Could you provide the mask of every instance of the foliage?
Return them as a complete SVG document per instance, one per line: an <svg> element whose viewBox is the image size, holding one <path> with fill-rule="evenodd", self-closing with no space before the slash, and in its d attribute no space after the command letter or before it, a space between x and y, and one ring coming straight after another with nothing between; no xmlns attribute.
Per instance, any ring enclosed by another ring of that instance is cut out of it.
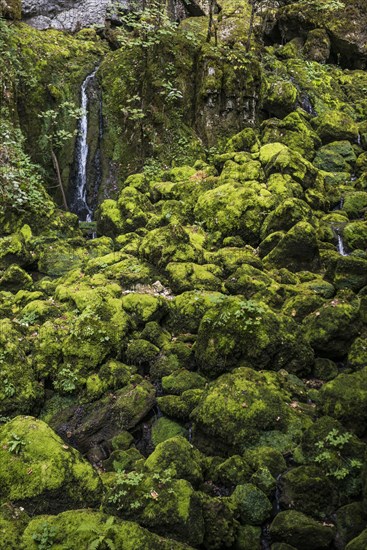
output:
<svg viewBox="0 0 367 550"><path fill-rule="evenodd" d="M76 385L78 378L72 370L67 366L60 370L57 374L57 378L54 382L55 389L60 391L63 393L72 393L76 389Z"/></svg>
<svg viewBox="0 0 367 550"><path fill-rule="evenodd" d="M15 130L8 125L5 120L0 122L0 134L1 138L0 149L0 213L4 213L8 209L12 210L19 213L23 213L28 210L35 211L42 211L47 201L46 194L42 186L38 167L31 162L29 158L24 152L22 147L24 140L20 130Z"/></svg>
<svg viewBox="0 0 367 550"><path fill-rule="evenodd" d="M15 433L12 433L11 438L7 443L8 451L13 454L17 455L21 453L23 449L26 444L25 440L23 440L20 436Z"/></svg>
<svg viewBox="0 0 367 550"><path fill-rule="evenodd" d="M114 490L108 499L110 503L114 504L118 510L123 510L128 513L140 510L144 505L144 501L154 500L158 500L160 489L166 489L168 493L174 492L171 487L173 471L169 467L165 472L153 474L151 478L146 478L143 473L135 471L127 472L123 470L118 471L116 478L116 482ZM151 481L152 483L148 485L146 481Z"/></svg>
<svg viewBox="0 0 367 550"><path fill-rule="evenodd" d="M44 124L40 139L40 145L42 150L46 150L50 147L55 150L61 149L66 142L76 136L78 131L77 128L70 130L73 125L73 121L79 120L83 113L82 109L76 107L75 103L68 101L63 101L57 110L51 109L38 114L38 116L43 120Z"/></svg>
<svg viewBox="0 0 367 550"><path fill-rule="evenodd" d="M48 550L52 548L55 539L56 533L55 529L47 522L45 522L40 525L38 529L32 536L32 538L37 545L38 550Z"/></svg>
<svg viewBox="0 0 367 550"><path fill-rule="evenodd" d="M78 528L78 532L82 533L84 532L88 533L92 532L96 536L88 545L87 550L115 550L115 545L113 541L114 528L114 524L115 518L111 516L107 520L103 527L101 525L101 530L99 529L92 528L88 525L83 525Z"/></svg>
<svg viewBox="0 0 367 550"><path fill-rule="evenodd" d="M362 463L360 460L351 458L345 458L342 454L345 446L351 439L353 437L351 433L341 433L336 429L331 430L327 436L316 444L317 449L320 451L316 456L314 460L326 469L326 475L333 477L338 480L342 480L352 473L353 471L358 470L362 467Z"/></svg>

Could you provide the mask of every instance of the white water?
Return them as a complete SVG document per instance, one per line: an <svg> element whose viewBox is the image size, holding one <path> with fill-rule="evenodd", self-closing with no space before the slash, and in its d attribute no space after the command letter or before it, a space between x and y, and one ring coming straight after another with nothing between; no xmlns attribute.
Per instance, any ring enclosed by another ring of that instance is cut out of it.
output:
<svg viewBox="0 0 367 550"><path fill-rule="evenodd" d="M338 232L337 237L337 249L340 255L341 254L342 256L346 256L349 255L345 252L343 240L341 235Z"/></svg>
<svg viewBox="0 0 367 550"><path fill-rule="evenodd" d="M95 77L98 67L94 71L85 78L81 88L81 103L82 115L79 121L78 134L76 147L77 153L77 166L76 189L76 199L77 211L80 221L84 221L91 222L93 213L87 202L87 171L88 151L89 149L87 141L88 129L88 99L87 90L90 83Z"/></svg>

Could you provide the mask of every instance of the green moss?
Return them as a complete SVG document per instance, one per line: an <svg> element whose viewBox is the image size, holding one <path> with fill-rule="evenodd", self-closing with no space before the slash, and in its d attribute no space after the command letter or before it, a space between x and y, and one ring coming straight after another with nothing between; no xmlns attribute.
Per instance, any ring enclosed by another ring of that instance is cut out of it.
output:
<svg viewBox="0 0 367 550"><path fill-rule="evenodd" d="M75 547L86 548L97 542L101 544L112 544L119 548L130 550L137 548L147 549L158 546L164 550L172 548L180 550L185 546L176 541L169 541L152 533L133 522L123 521L99 512L81 509L64 512L56 516L41 516L32 520L24 533L22 541L24 547L30 550L36 550L40 545L35 541L44 533L55 548L68 547Z"/></svg>
<svg viewBox="0 0 367 550"><path fill-rule="evenodd" d="M211 264L200 265L193 263L188 263L170 262L166 267L167 272L172 289L177 292L181 293L190 290L200 289L210 291L219 291L221 288L221 283L220 278L221 274L221 270L218 266Z"/></svg>
<svg viewBox="0 0 367 550"><path fill-rule="evenodd" d="M238 515L240 522L244 524L261 525L270 515L272 508L270 501L263 492L252 484L247 484L243 485L238 484L230 498L233 505Z"/></svg>
<svg viewBox="0 0 367 550"><path fill-rule="evenodd" d="M162 378L162 385L164 392L172 394L179 395L186 391L186 390L198 388L204 388L206 384L206 379L195 372L191 372L186 370L178 370L170 375Z"/></svg>
<svg viewBox="0 0 367 550"><path fill-rule="evenodd" d="M186 479L195 485L202 480L202 470L200 453L185 439L181 436L175 436L158 444L153 452L147 459L145 463L145 468L151 472L164 472L169 468L173 477L180 479Z"/></svg>
<svg viewBox="0 0 367 550"><path fill-rule="evenodd" d="M288 406L287 392L280 387L280 379L277 374L264 371L260 373L248 368L237 368L233 373L220 376L204 393L196 408L192 412L191 417L195 422L194 443L205 450L205 444L201 445L201 435L204 434L205 439L214 440L218 452L224 448L228 453L228 448L236 451L242 451L259 443L262 436L268 435L274 447L277 433L288 433L288 446L293 437L297 439L302 428L299 424L303 415ZM309 423L305 417L304 423Z"/></svg>
<svg viewBox="0 0 367 550"><path fill-rule="evenodd" d="M31 417L17 417L0 429L2 464L0 475L3 488L3 498L24 503L29 511L45 512L55 510L61 510L87 503L91 505L97 502L101 495L101 484L98 476L89 464L82 459L78 452L63 443L61 439L43 422ZM11 452L11 442L16 436L23 443L17 455ZM53 495L53 499L46 499L45 495Z"/></svg>
<svg viewBox="0 0 367 550"><path fill-rule="evenodd" d="M365 431L365 421L364 404L366 397L367 385L367 369L366 367L352 374L340 374L333 380L325 384L320 391L321 409L323 413L332 416L341 422L346 428L351 430L361 436Z"/></svg>
<svg viewBox="0 0 367 550"><path fill-rule="evenodd" d="M305 336L316 352L325 357L335 358L344 356L348 348L350 342L356 334L358 329L358 320L359 300L351 293L345 291L339 293L336 297L325 303L315 311L309 314L303 321Z"/></svg>
<svg viewBox="0 0 367 550"><path fill-rule="evenodd" d="M164 417L159 417L154 423L152 427L152 441L155 446L167 440L177 436L181 436L185 437L187 434L187 430L177 423L169 419Z"/></svg>
<svg viewBox="0 0 367 550"><path fill-rule="evenodd" d="M266 367L272 360L271 367L274 371L286 365L289 371L307 370L312 361L312 353L304 344L296 326L291 320L274 313L262 302L241 300L237 297L228 297L211 309L203 316L199 329L195 352L198 363L202 372L212 377L219 373L244 363L252 365L256 368ZM295 358L300 351L302 357Z"/></svg>
<svg viewBox="0 0 367 550"><path fill-rule="evenodd" d="M288 511L280 512L273 521L270 527L270 533L273 540L288 543L299 550L308 550L311 541L314 548L320 550L328 547L332 540L334 533L332 527L319 523L313 519L297 511L290 510Z"/></svg>
<svg viewBox="0 0 367 550"><path fill-rule="evenodd" d="M358 134L358 126L348 114L334 110L333 111L329 111L318 116L312 123L316 126L316 130L323 143L327 143L336 141L347 140L353 142L357 142Z"/></svg>

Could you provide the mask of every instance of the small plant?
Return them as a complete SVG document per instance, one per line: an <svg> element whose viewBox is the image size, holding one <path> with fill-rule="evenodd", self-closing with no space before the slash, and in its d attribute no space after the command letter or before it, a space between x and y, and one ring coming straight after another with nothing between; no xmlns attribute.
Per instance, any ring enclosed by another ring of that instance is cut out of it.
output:
<svg viewBox="0 0 367 550"><path fill-rule="evenodd" d="M37 312L29 312L29 313L22 314L24 315L18 320L18 322L20 325L28 327L29 325L33 325L38 320L38 316Z"/></svg>
<svg viewBox="0 0 367 550"><path fill-rule="evenodd" d="M333 477L338 480L342 480L357 470L361 469L362 465L362 461L352 458L343 457L342 452L343 454L344 447L350 440L353 437L351 433L341 433L335 428L322 440L316 443L316 447L319 452L315 457L315 462L320 464L326 471L326 475Z"/></svg>
<svg viewBox="0 0 367 550"><path fill-rule="evenodd" d="M72 393L76 389L76 385L78 378L74 372L68 367L63 367L59 372L57 378L54 382L54 386L56 390L62 391L64 393Z"/></svg>
<svg viewBox="0 0 367 550"><path fill-rule="evenodd" d="M56 532L54 528L47 522L45 522L40 525L38 529L32 536L33 541L36 543L38 550L48 550L52 548L55 540Z"/></svg>
<svg viewBox="0 0 367 550"><path fill-rule="evenodd" d="M13 395L17 392L16 391L14 384L7 379L9 378L4 378L2 382L3 386L3 392L5 396L9 398L15 396Z"/></svg>
<svg viewBox="0 0 367 550"><path fill-rule="evenodd" d="M7 447L9 452L13 454L19 455L23 450L26 444L25 440L22 439L21 436L17 435L16 433L12 433L11 438L7 443Z"/></svg>
<svg viewBox="0 0 367 550"><path fill-rule="evenodd" d="M91 533L96 536L88 545L87 550L115 550L115 545L113 541L114 531L114 517L109 517L106 522L103 526L101 524L100 529L92 528L87 524L82 526L78 528L78 532L85 533Z"/></svg>

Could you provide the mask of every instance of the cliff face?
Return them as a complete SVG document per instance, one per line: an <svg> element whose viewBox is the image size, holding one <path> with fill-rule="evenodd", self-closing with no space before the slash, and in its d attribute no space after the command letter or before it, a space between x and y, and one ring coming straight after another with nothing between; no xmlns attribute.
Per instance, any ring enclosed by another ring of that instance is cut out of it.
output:
<svg viewBox="0 0 367 550"><path fill-rule="evenodd" d="M25 21L36 28L41 29L53 28L61 30L75 30L93 25L103 25L109 9L112 5L111 0L24 0L22 4L22 14ZM118 3L122 9L129 9L129 5L128 1L124 0Z"/></svg>
<svg viewBox="0 0 367 550"><path fill-rule="evenodd" d="M141 9L143 2L126 0L23 0L22 5L22 16L25 21L32 26L40 30L52 28L60 30L75 31L79 29L94 25L103 26L106 20L118 21L116 11L121 10L125 12ZM186 4L183 0L173 0L168 3L168 7L174 20L180 20L189 15L204 15L207 11L207 4L206 0L200 0ZM6 0L10 6L12 0Z"/></svg>

